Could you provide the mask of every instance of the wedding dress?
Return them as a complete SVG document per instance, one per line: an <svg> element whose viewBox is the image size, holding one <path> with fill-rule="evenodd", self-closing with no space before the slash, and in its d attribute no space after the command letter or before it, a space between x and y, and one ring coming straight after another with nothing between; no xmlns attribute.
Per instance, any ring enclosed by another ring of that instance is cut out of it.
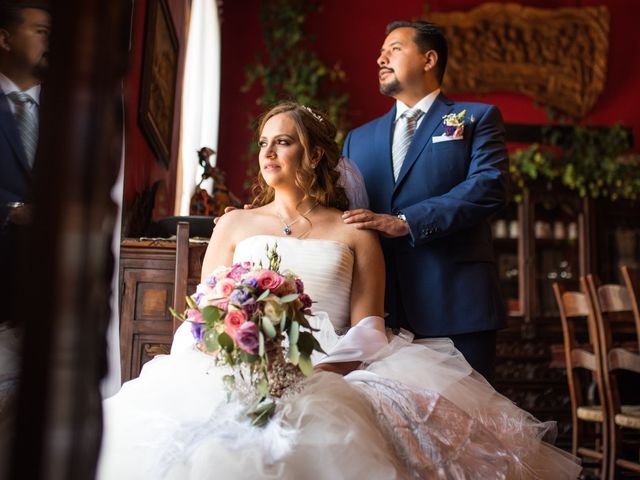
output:
<svg viewBox="0 0 640 480"><path fill-rule="evenodd" d="M449 340L430 341L427 345L411 343L410 339L389 334L389 342L361 367L345 377L323 371L304 381L301 390L282 399L273 418L265 427L252 427L242 414L243 405L228 399L221 378L229 370L213 364L212 357L197 351L187 323L177 330L170 355L158 356L144 366L139 378L126 383L118 394L104 402L104 434L98 474L99 479L212 479L439 479L575 479L581 470L576 458L543 441L552 438L554 423L541 423L499 394L467 364ZM306 292L316 301L313 310L319 313L313 322L322 328L319 337L326 350L339 339L334 332L348 330L351 279L354 255L347 245L335 241L255 236L238 243L233 262L262 260L266 244L277 242L282 261L281 270L290 269L304 280Z"/></svg>

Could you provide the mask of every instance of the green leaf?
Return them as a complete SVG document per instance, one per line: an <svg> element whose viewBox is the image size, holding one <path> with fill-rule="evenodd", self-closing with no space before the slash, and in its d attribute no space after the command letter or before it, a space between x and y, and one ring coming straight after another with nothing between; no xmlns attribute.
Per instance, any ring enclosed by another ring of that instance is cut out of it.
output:
<svg viewBox="0 0 640 480"><path fill-rule="evenodd" d="M281 303L287 303L291 302L295 300L299 297L299 294L297 293L293 294L289 294L284 296L280 298Z"/></svg>
<svg viewBox="0 0 640 480"><path fill-rule="evenodd" d="M235 378L233 375L227 374L229 375L224 375L222 378L224 384L226 388L230 388L232 389L235 385Z"/></svg>
<svg viewBox="0 0 640 480"><path fill-rule="evenodd" d="M261 325L262 329L266 335L270 338L274 338L276 334L276 331L274 326L270 319L267 317L262 317L261 321Z"/></svg>
<svg viewBox="0 0 640 480"><path fill-rule="evenodd" d="M289 338L289 341L290 345L295 345L298 343L299 333L299 323L295 321L293 321L292 320L290 329L288 334Z"/></svg>
<svg viewBox="0 0 640 480"><path fill-rule="evenodd" d="M240 357L243 363L253 364L255 363L259 360L258 356L247 352L243 350L240 351Z"/></svg>
<svg viewBox="0 0 640 480"><path fill-rule="evenodd" d="M205 332L203 339L204 345L207 352L214 352L220 348L220 345L218 341L218 333L213 329Z"/></svg>
<svg viewBox="0 0 640 480"><path fill-rule="evenodd" d="M263 300L270 294L270 290L268 289L267 289L257 298L256 302L262 301Z"/></svg>
<svg viewBox="0 0 640 480"><path fill-rule="evenodd" d="M314 350L325 354L328 353L324 351L324 350L317 339L313 336L312 335L313 342L313 346Z"/></svg>
<svg viewBox="0 0 640 480"><path fill-rule="evenodd" d="M261 357L264 356L265 352L265 340L262 331L258 331L259 343L259 351L258 355Z"/></svg>
<svg viewBox="0 0 640 480"><path fill-rule="evenodd" d="M252 418L252 422L251 422L253 426L261 427L267 424L269 420L273 415L275 411L276 405L274 401L270 399L265 399L249 410L247 411L247 415Z"/></svg>
<svg viewBox="0 0 640 480"><path fill-rule="evenodd" d="M305 355L310 355L314 349L314 336L309 332L305 332L303 331L299 333L299 338L297 342L297 345L301 353Z"/></svg>
<svg viewBox="0 0 640 480"><path fill-rule="evenodd" d="M198 309L198 307L197 305L191 296L186 296L185 298L188 306L194 309Z"/></svg>
<svg viewBox="0 0 640 480"><path fill-rule="evenodd" d="M308 377L312 375L314 371L312 363L310 357L307 355L301 354L299 360L298 366L300 370L304 375Z"/></svg>
<svg viewBox="0 0 640 480"><path fill-rule="evenodd" d="M256 390L260 397L266 397L268 393L268 381L264 378L263 378L257 382L256 386Z"/></svg>
<svg viewBox="0 0 640 480"><path fill-rule="evenodd" d="M213 306L208 306L203 308L201 312L205 320L208 324L212 324L218 322L221 316L222 310L217 307Z"/></svg>
<svg viewBox="0 0 640 480"><path fill-rule="evenodd" d="M172 316L182 321L185 321L186 318L184 314L181 314L171 307L169 307L169 310Z"/></svg>
<svg viewBox="0 0 640 480"><path fill-rule="evenodd" d="M284 332L286 328L287 318L286 311L283 311L281 315L280 324L280 331L283 332Z"/></svg>
<svg viewBox="0 0 640 480"><path fill-rule="evenodd" d="M292 364L297 365L299 361L300 356L300 352L297 346L293 345L289 345L288 355L287 355L289 360Z"/></svg>
<svg viewBox="0 0 640 480"><path fill-rule="evenodd" d="M231 353L234 349L234 342L232 338L225 332L223 332L218 335L218 342L220 345L227 353Z"/></svg>

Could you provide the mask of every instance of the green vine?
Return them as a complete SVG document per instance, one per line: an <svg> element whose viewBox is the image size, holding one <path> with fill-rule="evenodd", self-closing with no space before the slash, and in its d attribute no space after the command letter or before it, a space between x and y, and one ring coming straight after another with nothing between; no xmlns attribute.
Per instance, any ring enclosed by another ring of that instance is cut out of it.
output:
<svg viewBox="0 0 640 480"><path fill-rule="evenodd" d="M257 99L257 103L263 110L282 100L290 100L323 110L332 120L338 128L337 141L342 142L346 133L346 107L348 100L348 94L337 92L336 85L347 77L338 63L330 67L321 61L311 47L315 40L309 37L305 31L305 25L309 15L320 8L321 3L316 0L272 0L260 2L260 18L266 55L258 53L254 62L245 67L245 83L241 90L247 92L256 84L260 84L263 90L262 95ZM258 171L258 165L254 160L259 149L253 140L248 153L251 160L246 173L245 188L249 189ZM255 121L250 126L253 132L255 126Z"/></svg>
<svg viewBox="0 0 640 480"><path fill-rule="evenodd" d="M521 190L529 188L534 184L542 181L552 185L558 184L578 193L581 197L636 200L640 197L640 156L628 153L631 146L628 132L621 124L608 129L603 129L584 127L573 127L569 135L561 135L558 130L548 130L548 145L534 144L527 148L513 152L510 156L510 172L515 185ZM521 194L516 194L515 201L521 200Z"/></svg>

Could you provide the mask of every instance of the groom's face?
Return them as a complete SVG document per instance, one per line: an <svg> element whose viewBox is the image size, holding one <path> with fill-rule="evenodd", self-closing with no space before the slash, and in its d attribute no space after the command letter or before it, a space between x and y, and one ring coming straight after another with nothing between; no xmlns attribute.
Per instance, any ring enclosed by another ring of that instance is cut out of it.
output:
<svg viewBox="0 0 640 480"><path fill-rule="evenodd" d="M420 51L414 39L416 33L414 28L402 27L394 30L388 34L381 48L377 61L379 68L379 87L382 94L394 97L406 91L422 85L424 81L425 69L427 62L425 54Z"/></svg>

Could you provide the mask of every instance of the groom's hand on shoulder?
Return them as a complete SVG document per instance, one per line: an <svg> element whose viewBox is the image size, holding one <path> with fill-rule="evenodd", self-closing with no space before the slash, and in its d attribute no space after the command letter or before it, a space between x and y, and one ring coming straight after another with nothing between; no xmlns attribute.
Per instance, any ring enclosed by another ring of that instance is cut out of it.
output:
<svg viewBox="0 0 640 480"><path fill-rule="evenodd" d="M225 207L224 211L224 215L225 214L237 209L238 208L231 206L227 206L229 207ZM250 209L254 207L250 204L244 204L244 209ZM216 225L221 217L215 217L213 220L214 225Z"/></svg>
<svg viewBox="0 0 640 480"><path fill-rule="evenodd" d="M388 237L401 237L409 234L409 228L408 223L395 216L387 214L378 214L366 209L357 209L344 212L342 216L344 223L353 225L358 229L363 229L374 230Z"/></svg>

